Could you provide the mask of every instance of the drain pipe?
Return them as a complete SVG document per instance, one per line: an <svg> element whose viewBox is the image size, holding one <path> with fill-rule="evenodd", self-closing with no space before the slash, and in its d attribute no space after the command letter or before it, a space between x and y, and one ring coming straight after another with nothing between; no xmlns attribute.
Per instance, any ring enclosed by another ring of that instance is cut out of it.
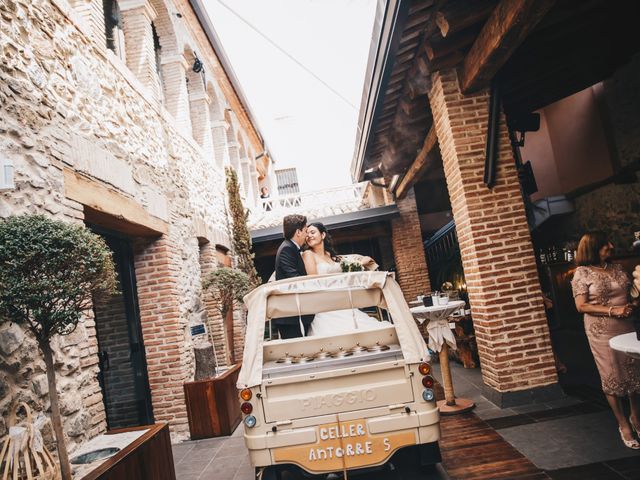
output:
<svg viewBox="0 0 640 480"><path fill-rule="evenodd" d="M487 134L484 177L484 182L487 187L492 189L496 182L497 157L500 111L500 100L497 82L494 80L491 85L489 104L489 110Z"/></svg>

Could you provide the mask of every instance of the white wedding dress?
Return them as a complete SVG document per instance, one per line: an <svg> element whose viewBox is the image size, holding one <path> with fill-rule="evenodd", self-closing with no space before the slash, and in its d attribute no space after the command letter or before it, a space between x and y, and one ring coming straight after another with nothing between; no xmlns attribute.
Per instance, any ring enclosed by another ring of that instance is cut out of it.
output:
<svg viewBox="0 0 640 480"><path fill-rule="evenodd" d="M356 327L354 323L354 317L357 324L357 330L369 330L386 327L392 325L387 321L380 321L357 309L346 309L333 311L323 312L316 314L310 326L308 336L332 336L338 334L356 332ZM317 266L318 274L322 274L341 273L341 266L337 263L317 262Z"/></svg>

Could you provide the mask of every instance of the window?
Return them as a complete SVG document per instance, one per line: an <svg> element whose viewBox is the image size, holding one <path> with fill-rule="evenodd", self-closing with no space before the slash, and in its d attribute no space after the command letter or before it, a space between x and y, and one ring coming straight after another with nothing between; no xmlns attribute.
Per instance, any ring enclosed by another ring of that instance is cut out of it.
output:
<svg viewBox="0 0 640 480"><path fill-rule="evenodd" d="M161 55L161 46L159 36L156 29L155 25L152 23L151 25L153 38L154 52L156 71L158 76L159 92L159 97L162 103L163 99L163 87L164 87L162 74Z"/></svg>
<svg viewBox="0 0 640 480"><path fill-rule="evenodd" d="M107 48L113 51L120 59L124 61L126 60L125 53L124 29L123 28L122 15L116 0L103 0L103 5L105 21L105 35Z"/></svg>
<svg viewBox="0 0 640 480"><path fill-rule="evenodd" d="M279 195L283 195L297 193L299 192L299 186L297 176L297 172L296 168L289 168L275 171L278 187L278 191Z"/></svg>

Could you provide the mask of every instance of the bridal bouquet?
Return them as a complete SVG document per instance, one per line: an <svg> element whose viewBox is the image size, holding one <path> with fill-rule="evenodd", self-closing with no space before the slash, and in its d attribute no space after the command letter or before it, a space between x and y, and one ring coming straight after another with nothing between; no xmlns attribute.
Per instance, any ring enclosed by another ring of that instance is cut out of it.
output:
<svg viewBox="0 0 640 480"><path fill-rule="evenodd" d="M378 264L369 257L364 256L359 254L349 254L345 255L340 255L340 265L343 272L368 271L373 271L378 269Z"/></svg>
<svg viewBox="0 0 640 480"><path fill-rule="evenodd" d="M346 258L342 257L340 262L340 266L343 272L350 272L363 271L364 269L361 262L350 258Z"/></svg>

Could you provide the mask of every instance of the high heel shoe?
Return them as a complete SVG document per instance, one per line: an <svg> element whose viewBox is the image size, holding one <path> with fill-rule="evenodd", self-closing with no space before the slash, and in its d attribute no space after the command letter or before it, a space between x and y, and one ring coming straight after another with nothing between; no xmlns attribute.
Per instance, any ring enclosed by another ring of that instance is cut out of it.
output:
<svg viewBox="0 0 640 480"><path fill-rule="evenodd" d="M627 448L630 448L636 450L640 449L640 444L635 438L631 440L626 440L620 427L619 427L618 431L619 429L620 436L624 444Z"/></svg>

